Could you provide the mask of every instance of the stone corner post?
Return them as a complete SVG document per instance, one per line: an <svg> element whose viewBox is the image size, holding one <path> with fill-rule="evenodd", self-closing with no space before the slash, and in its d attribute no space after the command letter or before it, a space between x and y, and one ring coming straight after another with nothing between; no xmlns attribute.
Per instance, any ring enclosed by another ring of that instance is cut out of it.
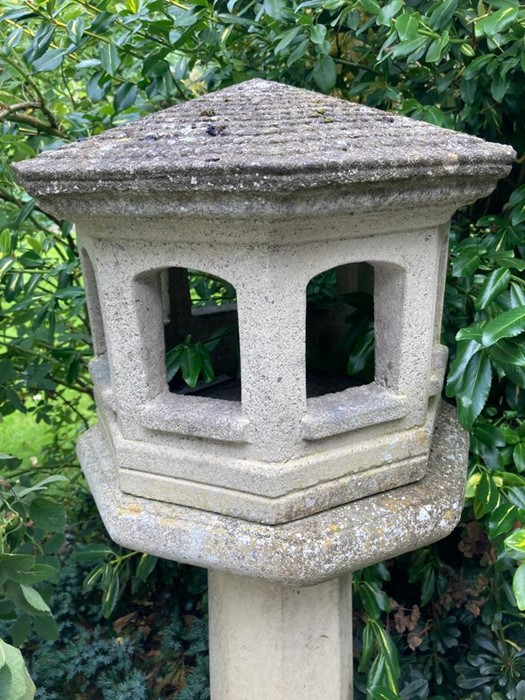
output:
<svg viewBox="0 0 525 700"><path fill-rule="evenodd" d="M96 353L91 366L100 421L77 444L80 461L110 536L124 546L210 569L210 628L212 700L350 700L352 692L351 572L442 538L454 528L462 509L468 440L456 423L453 409L439 402L447 356L439 338L450 219L456 208L488 194L511 167L514 152L510 148L345 101L261 80L252 80L157 113L15 166L17 178L46 210L76 223ZM166 379L165 354L188 333L205 342L218 328L237 323L241 374L234 369L236 348L225 340L216 357L221 378L195 395ZM345 293L372 291L374 302L375 371L371 381L352 384L338 368ZM199 309L189 297L188 270L196 270L236 291L231 304ZM309 281L335 267L337 300L314 308L306 300ZM321 376L311 363L324 356L333 373Z"/></svg>

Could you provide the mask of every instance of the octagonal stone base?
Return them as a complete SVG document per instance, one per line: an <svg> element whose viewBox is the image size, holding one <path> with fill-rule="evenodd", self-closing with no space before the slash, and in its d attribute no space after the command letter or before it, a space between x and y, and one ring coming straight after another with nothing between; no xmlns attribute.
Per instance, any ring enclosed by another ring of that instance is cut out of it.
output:
<svg viewBox="0 0 525 700"><path fill-rule="evenodd" d="M266 525L196 509L124 494L120 489L118 475L100 427L96 426L85 433L78 444L79 458L103 521L112 539L120 545L169 559L226 572L270 580L290 585L313 585L434 542L448 535L458 522L463 506L468 450L468 436L457 424L455 410L442 403L437 419L427 473L420 481L365 498L295 521L278 525Z"/></svg>

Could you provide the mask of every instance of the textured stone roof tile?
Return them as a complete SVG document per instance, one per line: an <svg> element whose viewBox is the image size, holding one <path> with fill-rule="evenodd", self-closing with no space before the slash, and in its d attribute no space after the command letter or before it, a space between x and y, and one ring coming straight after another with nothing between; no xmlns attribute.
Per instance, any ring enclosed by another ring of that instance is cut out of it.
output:
<svg viewBox="0 0 525 700"><path fill-rule="evenodd" d="M295 189L425 177L436 178L452 175L498 178L506 173L515 156L512 147L486 142L478 138L310 91L258 79L249 81L158 112L134 122L55 150L42 153L39 157L13 166L20 182L36 195L76 192L104 192L134 190L200 191L214 188L223 191L291 191Z"/></svg>

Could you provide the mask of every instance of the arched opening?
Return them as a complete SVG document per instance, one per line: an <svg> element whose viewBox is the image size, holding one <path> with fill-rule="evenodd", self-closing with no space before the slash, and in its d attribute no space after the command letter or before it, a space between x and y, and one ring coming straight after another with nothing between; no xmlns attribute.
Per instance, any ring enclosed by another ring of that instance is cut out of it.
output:
<svg viewBox="0 0 525 700"><path fill-rule="evenodd" d="M237 401L241 401L239 330L235 288L229 282L205 272L179 267L170 267L161 272L161 285L166 353L167 382L171 393Z"/></svg>
<svg viewBox="0 0 525 700"><path fill-rule="evenodd" d="M374 301L374 268L365 262L344 265L322 272L310 280L307 289L306 344L306 371L307 397L311 398L342 391L352 387L367 385L374 381L375 354Z"/></svg>
<svg viewBox="0 0 525 700"><path fill-rule="evenodd" d="M98 357L106 354L106 342L103 319L94 267L86 250L82 249L80 253L89 319L93 345L94 354Z"/></svg>

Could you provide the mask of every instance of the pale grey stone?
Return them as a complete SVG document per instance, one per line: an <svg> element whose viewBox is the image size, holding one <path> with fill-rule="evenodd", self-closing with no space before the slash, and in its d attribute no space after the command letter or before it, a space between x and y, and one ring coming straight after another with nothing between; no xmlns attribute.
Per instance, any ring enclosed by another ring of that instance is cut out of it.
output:
<svg viewBox="0 0 525 700"><path fill-rule="evenodd" d="M334 98L257 79L190 102L13 166L19 179L47 210L76 221L97 359L91 364L102 431L97 433L118 470L120 489L130 494L270 525L300 519L356 500L365 509L365 497L421 479L426 472L436 410L446 364L446 350L439 341L450 216L456 208L490 192L511 167L513 149ZM166 381L164 325L167 314L166 268L193 268L221 277L236 287L241 351L242 401L171 394ZM312 398L307 396L305 357L306 286L312 277L335 266L364 262L374 269L376 364L374 383Z"/></svg>
<svg viewBox="0 0 525 700"><path fill-rule="evenodd" d="M78 451L82 466L102 518L111 538L123 546L166 558L236 574L298 586L316 584L439 540L451 532L459 519L463 508L469 436L457 425L454 409L444 404L439 412L427 473L420 481L394 489L282 525L263 525L236 518L125 494L119 489L119 478L100 427L91 428L79 441Z"/></svg>

